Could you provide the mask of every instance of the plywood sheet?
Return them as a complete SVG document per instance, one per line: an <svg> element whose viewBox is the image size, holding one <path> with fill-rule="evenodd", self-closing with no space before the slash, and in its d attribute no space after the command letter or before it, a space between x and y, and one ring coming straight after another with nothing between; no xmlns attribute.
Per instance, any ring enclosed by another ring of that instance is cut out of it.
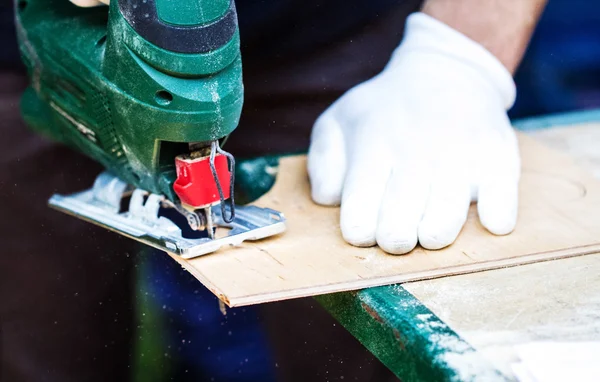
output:
<svg viewBox="0 0 600 382"><path fill-rule="evenodd" d="M546 147L521 134L520 140L523 169L520 193L519 221L516 229L511 235L500 237L491 235L479 224L475 207L471 207L468 221L455 244L443 250L429 251L419 247L408 255L398 256L387 255L376 247L368 248L356 248L344 243L339 230L339 208L318 207L310 199L305 156L282 158L276 183L272 190L255 203L261 206L267 206L284 212L288 220L288 231L281 236L225 249L210 255L189 260L172 255L181 265L230 306L239 306L425 279L472 272L600 252L600 182L574 164L570 157Z"/></svg>

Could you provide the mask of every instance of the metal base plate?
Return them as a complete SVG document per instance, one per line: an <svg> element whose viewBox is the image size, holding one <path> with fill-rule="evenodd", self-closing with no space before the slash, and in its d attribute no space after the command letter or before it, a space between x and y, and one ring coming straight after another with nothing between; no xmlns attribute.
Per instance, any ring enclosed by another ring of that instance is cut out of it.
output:
<svg viewBox="0 0 600 382"><path fill-rule="evenodd" d="M65 196L56 194L50 198L49 205L56 209L88 221L156 248L189 259L214 252L226 245L238 245L244 241L256 240L279 234L285 231L285 219L282 213L271 209L252 206L235 206L235 219L230 223L225 223L222 218L220 209L215 209L215 225L229 229L226 235L212 239L208 238L192 239L184 238L179 227L167 218L158 214L163 197L155 194L149 194L141 190L135 190L132 195L128 211L119 213L120 204L127 185L117 178L107 173L102 173L96 180L94 187L85 191Z"/></svg>

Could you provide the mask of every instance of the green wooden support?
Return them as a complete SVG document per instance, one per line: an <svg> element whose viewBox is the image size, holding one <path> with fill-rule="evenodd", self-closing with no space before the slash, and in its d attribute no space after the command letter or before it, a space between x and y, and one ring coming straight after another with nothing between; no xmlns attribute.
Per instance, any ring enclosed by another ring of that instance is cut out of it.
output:
<svg viewBox="0 0 600 382"><path fill-rule="evenodd" d="M354 292L346 292L315 297L320 304L388 368L403 381L501 381L508 380L474 349L417 299L400 285L377 287Z"/></svg>
<svg viewBox="0 0 600 382"><path fill-rule="evenodd" d="M560 126L577 125L579 124L592 123L600 121L600 109L589 109L591 110L574 111L570 112L558 113L521 119L512 122L513 126L518 130L525 131L531 131Z"/></svg>

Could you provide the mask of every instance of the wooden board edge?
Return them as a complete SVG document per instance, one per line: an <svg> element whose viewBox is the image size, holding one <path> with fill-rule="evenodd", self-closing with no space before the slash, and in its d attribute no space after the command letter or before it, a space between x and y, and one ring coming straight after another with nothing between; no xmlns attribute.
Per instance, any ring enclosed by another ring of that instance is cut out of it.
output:
<svg viewBox="0 0 600 382"><path fill-rule="evenodd" d="M221 292L216 292L197 276L200 272L190 270L184 265L187 269L224 302L230 307L238 307L284 300L357 290L374 287L446 277L511 267L586 255L600 253L600 242L595 244L553 251L544 252L489 261L411 273L370 279L365 279L344 283L288 290L267 294L260 294L237 297L227 296Z"/></svg>
<svg viewBox="0 0 600 382"><path fill-rule="evenodd" d="M183 268L191 274L198 280L208 289L220 300L228 306L233 307L238 306L231 303L229 299L225 293L224 293L217 287L201 272L196 268L190 265L188 261L182 257L178 255L172 253L166 252L169 256L179 263ZM246 305L251 305L251 303Z"/></svg>

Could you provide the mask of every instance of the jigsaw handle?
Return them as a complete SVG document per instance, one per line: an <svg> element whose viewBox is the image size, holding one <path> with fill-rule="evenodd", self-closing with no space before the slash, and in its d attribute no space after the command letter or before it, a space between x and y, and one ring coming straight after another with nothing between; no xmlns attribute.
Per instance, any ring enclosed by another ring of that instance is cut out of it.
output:
<svg viewBox="0 0 600 382"><path fill-rule="evenodd" d="M207 1L189 0L142 0L118 0L118 6L121 14L135 32L145 40L154 45L169 52L192 54L200 54L214 51L224 46L233 38L237 28L237 18L234 1L230 0L211 0Z"/></svg>
<svg viewBox="0 0 600 382"><path fill-rule="evenodd" d="M161 71L187 77L212 75L225 69L239 57L239 37L236 8L233 0L119 0L111 8L109 29L118 41L122 41L127 47L146 62Z"/></svg>

